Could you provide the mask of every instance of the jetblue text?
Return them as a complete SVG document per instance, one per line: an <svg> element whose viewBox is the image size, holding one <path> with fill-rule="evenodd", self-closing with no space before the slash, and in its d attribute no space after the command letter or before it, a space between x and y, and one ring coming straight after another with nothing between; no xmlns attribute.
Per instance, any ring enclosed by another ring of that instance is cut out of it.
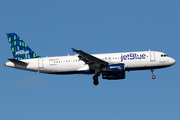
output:
<svg viewBox="0 0 180 120"><path fill-rule="evenodd" d="M141 59L146 59L146 54L142 54L130 53L131 54L127 54L125 55L121 54L121 62L124 60L128 60Z"/></svg>

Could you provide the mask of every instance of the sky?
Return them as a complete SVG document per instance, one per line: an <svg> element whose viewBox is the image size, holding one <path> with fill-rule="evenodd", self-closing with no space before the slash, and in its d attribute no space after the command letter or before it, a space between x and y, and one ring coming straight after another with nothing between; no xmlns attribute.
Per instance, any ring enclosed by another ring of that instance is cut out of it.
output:
<svg viewBox="0 0 180 120"><path fill-rule="evenodd" d="M167 120L171 119L176 120L180 119L180 96L179 63L180 57L178 53L180 49L179 45L180 35L180 0L129 0L127 1L117 0L27 0L0 0L0 38L1 42L0 47L0 76L0 120L10 120L14 119L21 120L61 120L59 119L68 120L108 120L110 119L117 120L121 119L126 120L138 119L139 120ZM8 59L13 57L10 48L6 34L10 32L15 32L25 41L28 46L40 56L58 56L75 55L71 48L80 49L90 54L101 53L127 52L138 51L146 51L151 50L164 52L176 60L176 65L169 67L155 70L156 79L152 80L150 70L140 71L134 71L126 72L126 79L120 80L105 80L99 77L99 86L93 86L92 75L51 75L26 71L5 67L4 64Z"/></svg>

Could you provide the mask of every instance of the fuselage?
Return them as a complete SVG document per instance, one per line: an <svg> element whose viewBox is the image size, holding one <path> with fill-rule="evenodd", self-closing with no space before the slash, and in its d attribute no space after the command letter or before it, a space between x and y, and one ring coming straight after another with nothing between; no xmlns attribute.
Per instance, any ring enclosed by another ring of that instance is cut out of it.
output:
<svg viewBox="0 0 180 120"><path fill-rule="evenodd" d="M5 63L5 66L31 71L42 73L55 74L94 74L95 72L94 70L90 70L89 65L85 64L85 62L79 59L79 58L77 54L72 56L63 56L51 57L37 58L21 60L23 62L29 63L27 65L23 65L12 63L14 62L9 62ZM161 68L168 67L174 64L175 64L175 60L173 58L169 57L164 53L155 51L141 51L139 52L131 52L117 53L97 54L92 54L92 56L94 56L109 63L109 64L124 63L125 67L125 71L137 70L156 69Z"/></svg>
<svg viewBox="0 0 180 120"><path fill-rule="evenodd" d="M101 74L102 75L102 79L115 80L124 79L126 75L124 71L139 70L145 70L150 69L152 74L152 79L156 78L154 74L154 69L162 68L171 66L171 65L175 64L175 60L173 58L169 57L164 53L155 51L151 51L129 52L118 53L98 54L91 54L87 53L82 50L79 50L72 48L73 52L76 52L77 54L72 56L68 56L46 57L42 57L36 54L16 33L7 33L7 36L8 40L13 56L13 58L9 58L9 62L5 63L5 66L11 67L13 68L31 71L40 73L55 74L94 74L93 77L93 82L94 86L99 84L98 78Z"/></svg>

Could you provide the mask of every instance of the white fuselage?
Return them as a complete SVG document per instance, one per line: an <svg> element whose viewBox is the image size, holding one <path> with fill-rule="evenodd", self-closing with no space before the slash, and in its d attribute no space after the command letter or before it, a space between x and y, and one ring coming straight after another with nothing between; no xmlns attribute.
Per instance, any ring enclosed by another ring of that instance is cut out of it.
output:
<svg viewBox="0 0 180 120"><path fill-rule="evenodd" d="M24 65L14 64L13 62L9 62L5 63L5 66L31 71L43 73L56 74L94 74L94 71L90 71L89 69L89 65L85 64L85 62L79 59L78 55L77 54L73 56L65 56L51 57L39 58L20 60L27 63L28 63L28 65ZM91 54L94 56L109 63L110 64L120 63L124 63L125 65L125 70L128 71L133 70L137 70L154 69L167 67L172 65L175 64L175 60L172 58L165 55L165 53L154 51L144 51L140 52L131 52L119 53L99 54Z"/></svg>

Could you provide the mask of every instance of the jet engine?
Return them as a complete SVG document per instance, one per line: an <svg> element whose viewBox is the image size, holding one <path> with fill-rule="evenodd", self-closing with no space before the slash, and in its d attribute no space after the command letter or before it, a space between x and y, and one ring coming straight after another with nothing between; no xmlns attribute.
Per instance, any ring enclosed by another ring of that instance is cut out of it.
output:
<svg viewBox="0 0 180 120"><path fill-rule="evenodd" d="M103 67L102 74L102 79L116 80L117 79L124 79L125 77L125 65L122 63L118 63L120 64L115 64L109 65L104 68Z"/></svg>

